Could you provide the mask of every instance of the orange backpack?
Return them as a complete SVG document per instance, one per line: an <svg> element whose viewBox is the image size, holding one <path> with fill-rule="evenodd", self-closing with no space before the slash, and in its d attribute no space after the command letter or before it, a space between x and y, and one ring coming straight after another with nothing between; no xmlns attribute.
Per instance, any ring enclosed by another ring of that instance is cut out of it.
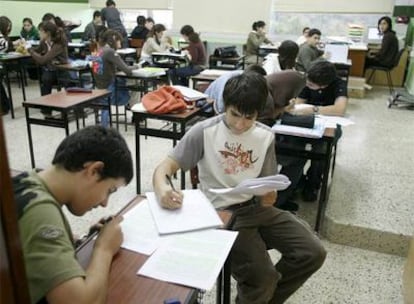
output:
<svg viewBox="0 0 414 304"><path fill-rule="evenodd" d="M187 105L181 92L174 88L170 86L163 86L156 90L150 92L143 96L142 103L145 108L149 113L158 114L163 114L175 112L180 112L184 111L187 107Z"/></svg>

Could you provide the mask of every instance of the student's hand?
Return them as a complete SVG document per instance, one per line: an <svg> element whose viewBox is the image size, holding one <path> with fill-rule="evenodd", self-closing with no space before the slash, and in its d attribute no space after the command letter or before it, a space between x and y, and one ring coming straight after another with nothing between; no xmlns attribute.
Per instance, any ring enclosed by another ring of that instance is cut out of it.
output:
<svg viewBox="0 0 414 304"><path fill-rule="evenodd" d="M159 201L162 207L168 209L172 209L172 210L181 208L183 200L183 193L180 191L175 190L171 189L168 189L161 194L159 198Z"/></svg>
<svg viewBox="0 0 414 304"><path fill-rule="evenodd" d="M277 196L277 192L273 191L271 191L260 197L260 201L262 206L266 207L270 207L274 205L276 201Z"/></svg>
<svg viewBox="0 0 414 304"><path fill-rule="evenodd" d="M295 98L293 98L289 100L289 104L288 105L284 107L284 111L289 112L293 110L295 106Z"/></svg>
<svg viewBox="0 0 414 304"><path fill-rule="evenodd" d="M105 251L111 253L112 255L116 254L120 247L123 241L123 234L120 225L124 217L120 216L116 216L111 220L103 225L100 230L98 237L95 244L95 249Z"/></svg>

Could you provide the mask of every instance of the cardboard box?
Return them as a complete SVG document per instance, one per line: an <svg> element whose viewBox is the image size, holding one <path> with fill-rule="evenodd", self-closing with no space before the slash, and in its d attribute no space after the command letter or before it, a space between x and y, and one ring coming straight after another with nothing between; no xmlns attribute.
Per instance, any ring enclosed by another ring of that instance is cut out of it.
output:
<svg viewBox="0 0 414 304"><path fill-rule="evenodd" d="M353 98L364 98L365 96L365 88L353 88L348 86L348 97Z"/></svg>
<svg viewBox="0 0 414 304"><path fill-rule="evenodd" d="M365 96L365 82L366 84L365 78L361 77L349 77L348 82L348 97L355 98L364 98Z"/></svg>

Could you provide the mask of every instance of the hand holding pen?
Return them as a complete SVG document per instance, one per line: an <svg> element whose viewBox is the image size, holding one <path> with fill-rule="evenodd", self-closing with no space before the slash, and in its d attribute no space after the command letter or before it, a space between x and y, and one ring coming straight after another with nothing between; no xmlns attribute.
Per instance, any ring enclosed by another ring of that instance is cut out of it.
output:
<svg viewBox="0 0 414 304"><path fill-rule="evenodd" d="M169 192L168 190L167 193L162 202L162 206L165 208L170 209L176 209L181 208L183 199L183 195L181 191L177 191L173 183L172 182L171 178L168 174L165 176L168 184L171 188Z"/></svg>

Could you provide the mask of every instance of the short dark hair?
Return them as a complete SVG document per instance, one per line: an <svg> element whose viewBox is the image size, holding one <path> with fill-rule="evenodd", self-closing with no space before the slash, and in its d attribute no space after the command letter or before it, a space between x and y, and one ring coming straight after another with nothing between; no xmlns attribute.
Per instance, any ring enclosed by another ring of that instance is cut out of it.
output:
<svg viewBox="0 0 414 304"><path fill-rule="evenodd" d="M102 161L105 165L100 173L101 179L110 178L124 178L127 185L133 177L133 165L131 153L124 138L116 130L109 128L105 128L101 126L89 126L78 131L70 135L63 140L58 147L52 162L53 165L61 167L70 172L76 172L80 171L84 168L84 164L91 161Z"/></svg>
<svg viewBox="0 0 414 304"><path fill-rule="evenodd" d="M93 14L93 19L97 18L95 17L100 17L101 16L101 12L99 10L95 10Z"/></svg>
<svg viewBox="0 0 414 304"><path fill-rule="evenodd" d="M261 65L257 64L251 64L246 68L244 72L254 72L259 74L265 76L267 75L266 71Z"/></svg>
<svg viewBox="0 0 414 304"><path fill-rule="evenodd" d="M266 26L266 23L263 21L260 20L255 22L252 24L252 28L255 32L258 28L262 28Z"/></svg>
<svg viewBox="0 0 414 304"><path fill-rule="evenodd" d="M304 33L310 30L310 28L308 27L304 27L302 30L302 34L306 34Z"/></svg>
<svg viewBox="0 0 414 304"><path fill-rule="evenodd" d="M112 5L116 6L114 5L116 5L114 1L112 0L107 0L106 3L107 8L108 7Z"/></svg>
<svg viewBox="0 0 414 304"><path fill-rule="evenodd" d="M279 56L278 57L281 69L283 70L287 69L291 69L295 66L296 60L297 55L299 51L299 47L296 42L295 42L291 40L284 40L280 45L278 49Z"/></svg>
<svg viewBox="0 0 414 304"><path fill-rule="evenodd" d="M139 15L136 20L138 25L142 25L143 26L145 24L146 18L145 16L141 15Z"/></svg>
<svg viewBox="0 0 414 304"><path fill-rule="evenodd" d="M148 17L148 19L147 17L145 21L148 22L155 23L154 19L152 17Z"/></svg>
<svg viewBox="0 0 414 304"><path fill-rule="evenodd" d="M32 26L33 24L33 22L31 18L27 17L25 17L22 22L22 23L29 22Z"/></svg>
<svg viewBox="0 0 414 304"><path fill-rule="evenodd" d="M334 64L326 60L320 59L319 59L312 62L309 69L307 73L307 79L313 83L314 83L321 86L329 85L331 83L335 80L337 76L336 69Z"/></svg>
<svg viewBox="0 0 414 304"><path fill-rule="evenodd" d="M321 36L322 35L320 30L315 28L311 28L313 29L310 29L308 33L308 37L312 37L313 35L317 35Z"/></svg>
<svg viewBox="0 0 414 304"><path fill-rule="evenodd" d="M264 108L268 94L268 89L265 77L255 72L245 72L228 80L224 88L223 95L223 99L225 107L234 106L242 115L249 115L261 112Z"/></svg>
<svg viewBox="0 0 414 304"><path fill-rule="evenodd" d="M53 20L54 23L55 21L55 15L51 13L45 13L42 18L42 22Z"/></svg>

